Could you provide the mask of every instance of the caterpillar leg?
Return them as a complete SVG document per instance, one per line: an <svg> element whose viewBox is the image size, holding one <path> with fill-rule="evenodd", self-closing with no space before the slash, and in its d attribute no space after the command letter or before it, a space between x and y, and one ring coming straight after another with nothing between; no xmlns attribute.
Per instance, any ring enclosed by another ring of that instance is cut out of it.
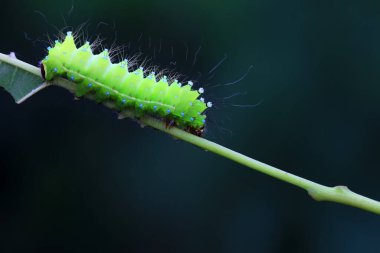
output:
<svg viewBox="0 0 380 253"><path fill-rule="evenodd" d="M188 127L184 130L186 131L197 136L202 137L204 133L205 129L204 127L199 128L195 128L188 126L190 127Z"/></svg>
<svg viewBox="0 0 380 253"><path fill-rule="evenodd" d="M164 120L165 124L165 126L167 129L171 129L170 128L175 126L175 121L172 119L166 119Z"/></svg>

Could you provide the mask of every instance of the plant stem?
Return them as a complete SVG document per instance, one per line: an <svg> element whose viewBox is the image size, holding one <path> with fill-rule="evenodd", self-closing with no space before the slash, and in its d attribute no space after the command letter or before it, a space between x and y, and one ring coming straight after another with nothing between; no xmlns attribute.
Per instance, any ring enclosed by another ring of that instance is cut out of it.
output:
<svg viewBox="0 0 380 253"><path fill-rule="evenodd" d="M174 127L168 128L161 120L148 116L141 118L137 118L133 111L124 111L120 113L120 118L128 117L137 121L142 125L146 125L167 133L177 138L219 155L227 158L250 168L258 171L306 190L312 198L318 201L327 201L339 203L363 209L380 215L380 202L368 198L350 191L347 187L343 186L328 187L289 173L248 157L232 150L210 141ZM35 67L19 60L12 59L8 56L0 54L0 60L21 68L31 73L38 75L40 74ZM59 86L74 92L75 90L75 83L62 78L56 78L51 84ZM115 109L114 102L108 101L103 104L111 109ZM88 95L87 98L94 99L94 95Z"/></svg>
<svg viewBox="0 0 380 253"><path fill-rule="evenodd" d="M173 128L167 129L161 121L150 117L143 117L140 121L147 125L167 133L177 138L193 144L205 150L207 150L222 156L253 169L301 188L307 191L312 198L318 201L326 201L335 202L356 207L378 214L380 214L380 202L368 198L350 191L346 186L342 186L328 187L311 181L279 169L246 156L237 152L215 143L188 133L178 128Z"/></svg>

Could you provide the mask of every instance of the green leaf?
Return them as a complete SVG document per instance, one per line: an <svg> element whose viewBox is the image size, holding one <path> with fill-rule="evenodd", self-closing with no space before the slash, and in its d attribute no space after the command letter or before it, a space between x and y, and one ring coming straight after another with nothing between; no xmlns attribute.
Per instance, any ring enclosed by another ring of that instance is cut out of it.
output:
<svg viewBox="0 0 380 253"><path fill-rule="evenodd" d="M6 55L0 53L0 86L9 92L17 103L20 103L24 101L29 97L46 86L41 76L39 68L32 66L21 61L15 58L14 54Z"/></svg>

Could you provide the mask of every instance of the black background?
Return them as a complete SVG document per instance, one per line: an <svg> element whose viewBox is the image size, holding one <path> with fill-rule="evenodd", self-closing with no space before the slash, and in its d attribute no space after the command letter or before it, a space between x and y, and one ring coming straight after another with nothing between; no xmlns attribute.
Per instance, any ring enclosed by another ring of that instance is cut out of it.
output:
<svg viewBox="0 0 380 253"><path fill-rule="evenodd" d="M105 38L104 47L109 47L115 40L117 45L126 45L129 56L141 51L154 64L184 74L184 79L193 79L205 87L207 99L214 100L216 107L210 111L207 138L254 158L326 185L348 185L352 190L380 200L379 176L380 104L380 1L282 1L276 0L190 1L1 1L0 20L1 34L0 51L4 53L15 52L20 59L36 65L45 55L49 34L52 38L58 33L54 26L67 32L66 24L76 29L82 24L88 24L82 31L90 41L98 34ZM65 90L53 87L37 94L21 105L16 105L9 94L0 90L0 252L295 252L380 252L380 216L338 204L314 201L302 190L271 178L148 128L142 129L130 120L117 120L115 113L90 101L76 100ZM252 69L244 79L233 86L212 87L239 79L252 64ZM207 74L225 55L228 59L211 75ZM218 99L240 92L248 94L230 99ZM233 106L259 103L251 109Z"/></svg>

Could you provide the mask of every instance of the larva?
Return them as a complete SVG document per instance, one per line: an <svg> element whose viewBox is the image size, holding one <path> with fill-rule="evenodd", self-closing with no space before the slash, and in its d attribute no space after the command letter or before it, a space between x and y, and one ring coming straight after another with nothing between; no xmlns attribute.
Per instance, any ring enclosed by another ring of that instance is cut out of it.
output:
<svg viewBox="0 0 380 253"><path fill-rule="evenodd" d="M205 110L213 105L210 101L206 103L203 98L198 98L204 91L204 89L193 90L191 80L185 86L176 80L170 82L165 75L158 81L154 72L152 72L145 76L142 66L135 71L129 72L128 60L124 60L118 63L112 63L107 49L97 55L93 54L89 41L77 49L72 32L67 32L65 39L61 42L56 40L53 47L48 47L48 55L42 60L41 69L42 75L46 80L50 80L58 76L64 77L76 84L76 96L80 97L90 93L94 93L98 102L109 100L113 100L119 110L131 109L135 110L137 115L142 115L145 113L164 120L191 133L201 136L203 133L206 120Z"/></svg>

